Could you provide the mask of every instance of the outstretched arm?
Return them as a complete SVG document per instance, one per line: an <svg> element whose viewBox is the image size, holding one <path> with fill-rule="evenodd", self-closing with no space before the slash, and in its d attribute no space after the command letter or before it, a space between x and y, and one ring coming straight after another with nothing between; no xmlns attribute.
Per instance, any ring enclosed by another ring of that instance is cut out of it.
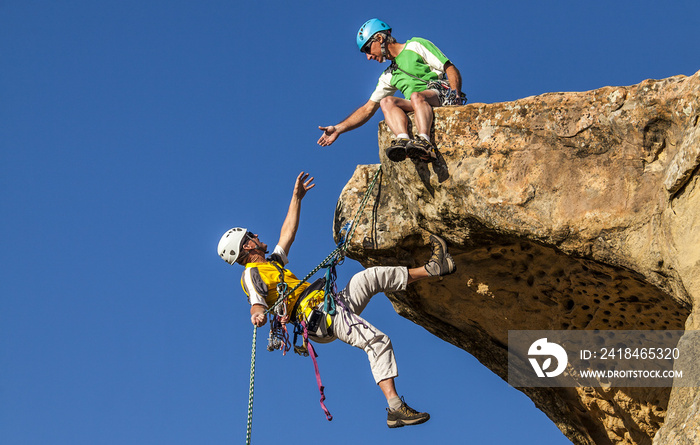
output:
<svg viewBox="0 0 700 445"><path fill-rule="evenodd" d="M341 134L359 127L366 123L375 113L379 108L379 103L368 99L368 102L354 111L351 115L338 124L325 127L319 126L319 129L323 131L324 133L317 142L320 146L330 146L338 137Z"/></svg>
<svg viewBox="0 0 700 445"><path fill-rule="evenodd" d="M299 225L301 202L307 191L316 185L312 183L315 178L309 177L308 173L301 172L297 178L295 184L292 197L286 217L281 229L278 245L283 248L286 254L288 255Z"/></svg>
<svg viewBox="0 0 700 445"><path fill-rule="evenodd" d="M461 75L458 69L449 60L445 65L445 71L447 75L450 84L450 88L457 91L458 93L462 93L462 80Z"/></svg>

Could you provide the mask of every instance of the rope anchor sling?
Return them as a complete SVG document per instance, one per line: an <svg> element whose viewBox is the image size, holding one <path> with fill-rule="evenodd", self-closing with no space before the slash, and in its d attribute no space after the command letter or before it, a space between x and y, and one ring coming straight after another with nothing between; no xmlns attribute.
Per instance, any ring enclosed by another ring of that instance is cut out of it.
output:
<svg viewBox="0 0 700 445"><path fill-rule="evenodd" d="M360 204L354 219L351 221L344 238L339 242L337 247L317 266L302 279L295 287L288 291L282 293L278 299L265 313L268 314L283 302L287 296L291 294L300 286L304 283L322 268L327 268L331 267L344 256L345 252L357 226L355 223L364 210L374 187L382 171L380 166L377 170ZM255 366L256 358L257 326L254 326L252 343L251 362L247 423L246 444L250 445L251 441L254 391ZM321 403L323 408L323 401L325 398L322 393ZM319 388L323 388L322 387L319 381ZM330 413L326 413L328 418ZM332 420L331 416L328 420Z"/></svg>

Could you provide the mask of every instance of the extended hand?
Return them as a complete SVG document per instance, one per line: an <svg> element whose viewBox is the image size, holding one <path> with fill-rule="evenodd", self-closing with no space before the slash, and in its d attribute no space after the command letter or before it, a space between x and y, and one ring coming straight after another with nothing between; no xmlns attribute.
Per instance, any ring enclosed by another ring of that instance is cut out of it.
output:
<svg viewBox="0 0 700 445"><path fill-rule="evenodd" d="M316 185L312 183L315 177L309 177L309 174L302 171L297 178L295 184L294 188L293 195L300 200L305 196L306 192Z"/></svg>
<svg viewBox="0 0 700 445"><path fill-rule="evenodd" d="M317 144L323 146L328 146L332 144L336 140L340 134L337 130L335 126L331 125L326 127L319 126L319 129L325 133L318 139Z"/></svg>

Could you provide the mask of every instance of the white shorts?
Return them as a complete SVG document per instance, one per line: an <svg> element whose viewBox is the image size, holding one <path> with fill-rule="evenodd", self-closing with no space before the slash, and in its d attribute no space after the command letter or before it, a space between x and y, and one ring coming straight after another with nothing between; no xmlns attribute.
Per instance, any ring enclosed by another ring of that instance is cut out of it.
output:
<svg viewBox="0 0 700 445"><path fill-rule="evenodd" d="M359 316L365 308L373 296L380 292L402 291L406 289L408 281L408 269L404 267L372 267L356 274L351 279L346 288L339 292L337 297L340 301L336 306L336 313L333 317L332 330L334 335L323 338L312 338L317 343L329 343L337 338L348 344L362 349L367 353L373 375L376 383L389 378L394 378L398 376L397 367L391 342L388 336Z"/></svg>

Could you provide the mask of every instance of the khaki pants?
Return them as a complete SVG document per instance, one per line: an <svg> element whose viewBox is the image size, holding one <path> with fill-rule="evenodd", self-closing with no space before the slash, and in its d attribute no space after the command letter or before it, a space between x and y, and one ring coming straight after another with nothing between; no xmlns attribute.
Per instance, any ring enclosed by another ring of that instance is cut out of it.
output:
<svg viewBox="0 0 700 445"><path fill-rule="evenodd" d="M397 377L398 373L392 345L389 337L359 316L365 308L373 296L380 292L405 290L408 282L408 269L404 267L372 267L356 274L351 279L346 288L338 293L338 299L342 300L337 304L332 326L333 336L326 337L321 339L313 338L316 343L329 343L337 338L346 343L364 350L367 354L375 382Z"/></svg>

